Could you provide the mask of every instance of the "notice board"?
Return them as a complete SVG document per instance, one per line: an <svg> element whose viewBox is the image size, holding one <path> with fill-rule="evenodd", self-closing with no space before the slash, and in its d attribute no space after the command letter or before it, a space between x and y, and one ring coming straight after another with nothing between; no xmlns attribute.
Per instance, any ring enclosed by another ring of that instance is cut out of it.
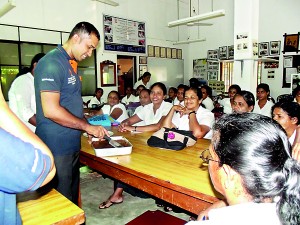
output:
<svg viewBox="0 0 300 225"><path fill-rule="evenodd" d="M134 53L139 53L146 54L146 43L145 24L144 22L140 22L121 18L108 15L103 15L104 43L104 50L111 51L127 52Z"/></svg>

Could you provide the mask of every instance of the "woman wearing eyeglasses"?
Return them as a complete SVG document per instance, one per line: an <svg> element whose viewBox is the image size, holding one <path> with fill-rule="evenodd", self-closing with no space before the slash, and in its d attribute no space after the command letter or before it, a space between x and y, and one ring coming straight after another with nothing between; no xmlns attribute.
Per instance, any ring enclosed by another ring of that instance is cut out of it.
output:
<svg viewBox="0 0 300 225"><path fill-rule="evenodd" d="M211 209L208 213L208 217L201 215L197 220L210 220L205 224L268 224L272 225L281 224L300 224L300 218L299 214L300 208L300 165L291 156L291 146L285 133L279 124L273 122L271 118L257 114L251 113L244 113L242 114L232 114L221 117L216 123L214 127L214 133L209 150L209 154L205 155L207 151L202 154L203 161L208 164L210 176L215 189L225 197L228 206L219 208ZM202 221L193 221L188 223L189 225L196 224L202 224Z"/></svg>
<svg viewBox="0 0 300 225"><path fill-rule="evenodd" d="M214 115L210 110L208 110L201 106L202 100L202 93L200 88L191 87L185 91L184 96L184 105L174 105L168 114L163 121L162 127L172 128L176 128L182 130L188 130L192 131L194 136L199 139L202 138L211 139L212 135L211 128L215 120Z"/></svg>

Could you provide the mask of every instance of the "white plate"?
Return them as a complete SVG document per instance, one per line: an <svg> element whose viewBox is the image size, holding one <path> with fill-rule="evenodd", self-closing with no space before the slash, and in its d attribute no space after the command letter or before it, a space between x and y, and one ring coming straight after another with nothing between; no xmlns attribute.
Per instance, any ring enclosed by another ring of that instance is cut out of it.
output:
<svg viewBox="0 0 300 225"><path fill-rule="evenodd" d="M108 131L109 136L115 135L114 134L112 131ZM84 137L88 137L88 135L85 131L83 134Z"/></svg>

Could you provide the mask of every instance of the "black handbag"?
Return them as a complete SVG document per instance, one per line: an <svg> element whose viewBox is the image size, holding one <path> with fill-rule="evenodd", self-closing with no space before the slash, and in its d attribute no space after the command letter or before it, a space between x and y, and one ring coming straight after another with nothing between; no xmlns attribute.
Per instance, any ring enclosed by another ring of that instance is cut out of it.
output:
<svg viewBox="0 0 300 225"><path fill-rule="evenodd" d="M179 130L174 128L161 128L161 129L152 134L152 136L147 140L147 144L152 147L156 147L161 148L175 150L181 150L187 146L191 146L195 144L197 140L197 138L193 136L192 131Z"/></svg>

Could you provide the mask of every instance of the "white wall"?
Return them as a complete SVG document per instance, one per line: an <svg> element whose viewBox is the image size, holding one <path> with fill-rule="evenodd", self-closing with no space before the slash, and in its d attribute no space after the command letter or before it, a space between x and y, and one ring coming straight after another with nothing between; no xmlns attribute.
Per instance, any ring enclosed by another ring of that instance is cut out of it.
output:
<svg viewBox="0 0 300 225"><path fill-rule="evenodd" d="M173 20L189 16L189 0L114 0L120 3L119 7L114 7L90 0L25 0L15 0L17 6L0 19L0 24L7 24L49 29L69 32L78 21L87 21L93 23L99 30L103 36L102 14L105 14L140 21L146 21L146 27L147 45L183 48L184 70L184 81L187 85L189 80L192 76L192 65L193 59L203 58L207 58L207 50L216 49L221 46L225 46L232 45L234 41L234 0L192 0L191 2L197 13L202 13L209 12L213 10L225 9L226 15L206 22L212 22L214 25L206 27L191 27L183 26L172 28L167 28L167 23ZM300 27L299 23L300 15L298 12L300 5L300 0L264 0L259 2L259 30L258 34L259 42L277 40L281 40L283 45L283 33L296 33L300 31ZM263 74L262 81L270 84L272 96L276 97L280 94L289 92L288 88L281 88L282 80L282 53L280 59L280 68L276 70L275 80L267 80L264 69ZM117 63L117 52L103 52L103 43L102 41L97 53L97 65L104 60L111 60ZM176 46L172 45L174 41L199 38L197 37L207 37L205 42L194 43L186 45ZM107 92L117 87L105 88L105 92ZM178 13L177 6L178 3L180 8Z"/></svg>
<svg viewBox="0 0 300 225"><path fill-rule="evenodd" d="M9 12L0 18L0 24L5 24L38 28L69 32L71 31L75 24L81 21L86 21L90 22L96 26L100 32L101 37L103 37L103 14L129 19L146 22L146 29L147 45L152 45L169 47L173 47L172 42L177 39L175 32L167 27L167 23L171 20L177 19L177 1L173 0L115 0L119 3L119 7L115 7L91 0L39 0L15 0L17 6ZM97 50L97 65L99 65L101 61L110 60L117 63L117 54L130 55L127 53L120 53L103 51L103 38ZM0 33L6 34L0 34L0 38L6 39L11 34L7 34L7 30L0 27ZM32 40L40 40L40 35L37 39L31 32L27 36L32 35ZM110 88L104 88L105 93L118 87L112 87ZM97 73L99 74L99 66L97 66ZM182 1L188 2L188 0L180 0L182 5ZM98 87L100 83L99 76L98 78ZM45 35L44 39L47 39L47 35Z"/></svg>
<svg viewBox="0 0 300 225"><path fill-rule="evenodd" d="M291 34L295 34L300 32L300 15L299 11L300 5L300 0L264 0L260 1L259 30L259 42L267 42L281 40L281 50L283 52L283 48L284 38L283 37L284 33ZM283 64L283 56L281 51L279 68L275 70L275 79L267 79L267 69L262 69L262 82L270 84L271 95L276 97L281 94L290 93L290 88L282 88Z"/></svg>
<svg viewBox="0 0 300 225"><path fill-rule="evenodd" d="M222 46L226 46L233 45L234 39L233 40L234 25L233 21L234 11L234 0L214 0L216 1L208 0L200 0L200 13L206 13L212 11L212 2L213 4L213 11L224 9L225 11L225 16L205 21L203 22L210 22L214 24L211 26L200 26L198 30L198 27L184 27L190 35L190 39L198 39L198 32L199 30L199 38L205 37L207 41L188 44L188 53L184 53L185 65L185 83L188 83L188 81L193 75L193 59L207 58L207 51L217 49ZM195 4L196 9L198 4Z"/></svg>

